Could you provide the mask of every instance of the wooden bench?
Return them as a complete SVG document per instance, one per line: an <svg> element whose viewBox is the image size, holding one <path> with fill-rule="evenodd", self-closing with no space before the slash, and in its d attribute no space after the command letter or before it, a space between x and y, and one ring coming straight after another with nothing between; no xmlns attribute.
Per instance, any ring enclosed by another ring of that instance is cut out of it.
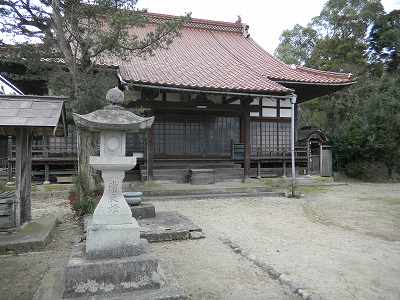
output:
<svg viewBox="0 0 400 300"><path fill-rule="evenodd" d="M215 182L215 170L213 169L190 169L189 172L189 180L191 184L195 185L210 184L214 184Z"/></svg>

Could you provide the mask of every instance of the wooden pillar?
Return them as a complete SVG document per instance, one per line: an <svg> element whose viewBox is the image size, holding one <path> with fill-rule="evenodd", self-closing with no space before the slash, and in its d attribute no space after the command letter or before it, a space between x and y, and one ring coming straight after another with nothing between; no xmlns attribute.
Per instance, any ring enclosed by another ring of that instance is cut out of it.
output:
<svg viewBox="0 0 400 300"><path fill-rule="evenodd" d="M16 165L15 169L16 183L16 204L15 208L16 213L15 218L15 222L17 227L21 226L23 223L31 221L31 169L32 165L31 163L32 153L31 149L32 145L32 138L31 129L22 127L17 129L16 140Z"/></svg>
<svg viewBox="0 0 400 300"><path fill-rule="evenodd" d="M154 147L154 131L152 127L148 129L147 134L147 180L149 181L153 180L153 174L154 176L153 167Z"/></svg>
<svg viewBox="0 0 400 300"><path fill-rule="evenodd" d="M44 136L43 139L44 144L43 151L43 157L47 158L49 155L49 138L48 136ZM45 162L44 175L44 180L43 184L50 184L49 175L49 166L48 162Z"/></svg>
<svg viewBox="0 0 400 300"><path fill-rule="evenodd" d="M245 181L249 178L250 174L250 157L251 153L250 136L250 125L249 104L251 100L251 99L246 98L241 100L242 115L242 119L241 126L242 124L241 133L242 143L244 143L245 147L244 164L244 168L243 181Z"/></svg>
<svg viewBox="0 0 400 300"><path fill-rule="evenodd" d="M282 164L283 170L283 177L286 177L287 176L286 163L285 159L283 159L283 166Z"/></svg>
<svg viewBox="0 0 400 300"><path fill-rule="evenodd" d="M11 185L13 181L13 168L14 164L12 163L13 155L13 141L11 137L8 137L8 184L10 184Z"/></svg>
<svg viewBox="0 0 400 300"><path fill-rule="evenodd" d="M8 164L8 183L6 183L11 185L13 181L13 164L9 159Z"/></svg>

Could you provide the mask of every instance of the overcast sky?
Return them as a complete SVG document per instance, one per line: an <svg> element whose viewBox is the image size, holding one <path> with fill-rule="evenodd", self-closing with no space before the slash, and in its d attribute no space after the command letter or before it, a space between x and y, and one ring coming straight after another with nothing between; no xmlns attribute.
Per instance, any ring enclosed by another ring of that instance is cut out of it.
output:
<svg viewBox="0 0 400 300"><path fill-rule="evenodd" d="M269 52L273 53L279 42L279 37L282 31L290 28L297 23L305 26L313 17L319 14L326 0L249 0L245 1L233 0L138 0L138 7L143 8L147 8L150 12L154 12L178 15L187 12L192 12L192 17L197 18L204 18L213 20L228 21L232 22L236 21L238 15L242 17L242 22L247 23L250 27L250 35ZM400 0L381 0L387 13L395 9L400 9Z"/></svg>

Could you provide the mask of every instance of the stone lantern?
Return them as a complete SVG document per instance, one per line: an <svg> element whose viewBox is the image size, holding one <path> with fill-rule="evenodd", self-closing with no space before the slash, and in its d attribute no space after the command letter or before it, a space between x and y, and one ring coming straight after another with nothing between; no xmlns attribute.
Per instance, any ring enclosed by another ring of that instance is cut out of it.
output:
<svg viewBox="0 0 400 300"><path fill-rule="evenodd" d="M119 255L123 253L133 255L140 245L147 242L140 239L139 226L136 219L132 217L132 212L122 193L122 184L126 171L135 167L139 153L129 157L125 156L126 132L137 132L150 128L155 117L144 118L124 109L119 104L123 103L124 94L117 87L108 91L106 98L110 104L103 109L84 115L74 114L73 118L78 127L92 131L99 132L100 138L100 156L90 156L89 163L95 170L100 170L104 183L104 192L94 212L93 217L88 224L87 229L86 255L96 257L104 255Z"/></svg>
<svg viewBox="0 0 400 300"><path fill-rule="evenodd" d="M76 125L80 128L99 133L100 137L100 156L90 156L89 163L95 170L100 170L104 183L104 192L95 210L92 218L87 220L87 228L86 247L73 254L65 272L65 296L78 296L88 294L97 294L107 292L133 290L138 289L160 287L162 280L158 272L159 267L156 259L145 253L148 245L148 241L140 238L140 229L136 219L132 217L132 212L122 193L122 184L126 170L134 168L137 162L138 154L129 157L125 156L126 132L138 132L151 127L155 117L144 118L124 109L119 104L123 103L124 93L117 88L109 90L106 97L110 104L102 109L85 115L73 114Z"/></svg>

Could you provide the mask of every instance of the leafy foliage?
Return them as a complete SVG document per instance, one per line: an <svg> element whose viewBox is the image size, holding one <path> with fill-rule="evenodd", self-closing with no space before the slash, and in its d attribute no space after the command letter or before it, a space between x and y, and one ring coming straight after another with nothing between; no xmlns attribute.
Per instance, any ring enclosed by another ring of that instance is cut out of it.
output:
<svg viewBox="0 0 400 300"><path fill-rule="evenodd" d="M14 47L17 52L28 47L36 53L36 59L42 62L61 63L62 67L60 70L66 69L69 73L64 82L73 101L83 102L87 100L88 81L98 82L98 67L105 55L114 55L123 59L131 55L151 55L156 49L167 47L179 33L182 24L190 19L188 15L174 19L154 22L153 31L144 31L139 35L134 33L129 29L144 27L150 20L143 10L135 9L137 0L93 0L89 1L71 0L39 0L35 1L13 0L2 0L0 4L0 32L6 36L12 36ZM79 103L75 105L74 110L78 112L85 112L87 105ZM20 58L26 59L25 55Z"/></svg>
<svg viewBox="0 0 400 300"><path fill-rule="evenodd" d="M317 41L317 31L312 28L308 26L304 27L298 24L297 24L290 30L285 30L281 35L280 39L280 43L278 47L275 51L275 56L289 64L293 64L302 65L306 64L314 49Z"/></svg>
<svg viewBox="0 0 400 300"><path fill-rule="evenodd" d="M399 164L400 152L400 82L398 49L400 49L400 23L399 10L385 15L380 0L329 0L323 8L319 16L315 17L308 26L307 32L315 32L315 37L307 47L295 41L304 40L305 30L297 25L291 30L287 30L282 33L281 42L276 51L278 57L288 63L295 62L324 70L352 72L358 76L358 82L351 87L323 97L302 104L300 122L304 125L315 125L321 128L328 134L336 159L349 175L362 178L368 167L367 161L382 162L386 167L390 178Z"/></svg>
<svg viewBox="0 0 400 300"><path fill-rule="evenodd" d="M400 10L395 10L381 18L374 24L369 35L369 49L370 57L377 63L383 63L389 72L395 72L400 70L400 53L399 55L400 48Z"/></svg>
<svg viewBox="0 0 400 300"><path fill-rule="evenodd" d="M71 99L70 106L71 111L83 114L103 106L105 91L113 86L115 81L110 79L115 69L102 67L103 62L107 62L107 57L114 56L125 60L131 55L141 56L152 55L156 49L168 47L175 37L179 36L182 24L190 19L190 14L173 19L161 19L151 20L148 14L143 10L136 9L137 0L37 0L33 1L19 0L1 0L0 5L0 33L13 36L13 49L21 55L20 59L25 61L27 57L22 53L22 49L29 48L39 63L48 62L52 67L49 83L50 93L69 95ZM80 134L79 163L79 171L81 178L80 192L85 198L93 187L90 169L87 159L81 159L93 154L95 150L92 143L83 143ZM151 21L151 26L144 28Z"/></svg>

